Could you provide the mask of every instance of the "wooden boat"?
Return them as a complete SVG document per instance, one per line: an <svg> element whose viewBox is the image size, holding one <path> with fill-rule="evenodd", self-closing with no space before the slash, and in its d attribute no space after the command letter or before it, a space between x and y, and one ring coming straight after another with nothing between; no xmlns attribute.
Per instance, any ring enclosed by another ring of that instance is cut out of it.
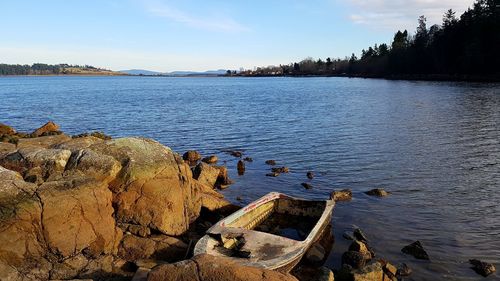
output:
<svg viewBox="0 0 500 281"><path fill-rule="evenodd" d="M333 200L314 201L294 198L280 193L272 192L246 206L212 226L196 245L194 251L194 255L205 253L216 256L224 256L244 265L286 272L290 271L300 260L314 242L318 240L323 232L330 223L334 204Z"/></svg>

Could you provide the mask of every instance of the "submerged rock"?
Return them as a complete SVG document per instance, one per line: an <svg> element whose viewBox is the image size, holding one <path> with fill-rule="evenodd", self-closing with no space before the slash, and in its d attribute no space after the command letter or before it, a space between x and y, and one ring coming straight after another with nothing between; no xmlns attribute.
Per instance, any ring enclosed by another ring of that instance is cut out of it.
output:
<svg viewBox="0 0 500 281"><path fill-rule="evenodd" d="M314 177L314 173L311 171L310 171L306 173L307 178L312 180Z"/></svg>
<svg viewBox="0 0 500 281"><path fill-rule="evenodd" d="M485 277L486 277L495 272L496 270L495 266L492 264L480 261L481 260L474 259L470 259L469 262L472 266L472 269L477 273Z"/></svg>
<svg viewBox="0 0 500 281"><path fill-rule="evenodd" d="M237 164L238 175L243 175L245 172L245 162L243 160L239 160Z"/></svg>
<svg viewBox="0 0 500 281"><path fill-rule="evenodd" d="M249 163L253 162L253 158L249 157L245 157L243 160L243 161L247 162L251 162Z"/></svg>
<svg viewBox="0 0 500 281"><path fill-rule="evenodd" d="M345 231L342 235L343 238L347 240L354 240L354 239L351 234L347 231Z"/></svg>
<svg viewBox="0 0 500 281"><path fill-rule="evenodd" d="M416 241L412 243L404 247L403 247L401 251L406 254L409 254L413 256L418 259L427 260L429 260L429 257L427 253L424 249L420 241Z"/></svg>
<svg viewBox="0 0 500 281"><path fill-rule="evenodd" d="M275 167L277 168L272 168L271 171L277 173L289 173L289 168L287 167Z"/></svg>
<svg viewBox="0 0 500 281"><path fill-rule="evenodd" d="M218 162L218 157L215 155L210 155L212 156L208 156L202 159L202 162L204 162L208 164L214 164Z"/></svg>
<svg viewBox="0 0 500 281"><path fill-rule="evenodd" d="M330 196L330 199L336 201L348 201L352 199L352 191L349 189L342 189L344 190L337 191L333 191Z"/></svg>
<svg viewBox="0 0 500 281"><path fill-rule="evenodd" d="M229 151L229 154L234 157L241 158L243 155L244 154L240 151Z"/></svg>
<svg viewBox="0 0 500 281"><path fill-rule="evenodd" d="M265 164L273 166L276 165L276 161L274 160L267 160L266 159Z"/></svg>
<svg viewBox="0 0 500 281"><path fill-rule="evenodd" d="M277 177L281 174L280 173L274 172L270 173L267 173L266 176L271 177Z"/></svg>
<svg viewBox="0 0 500 281"><path fill-rule="evenodd" d="M311 184L307 183L302 183L301 185L306 189L312 189L313 187Z"/></svg>
<svg viewBox="0 0 500 281"><path fill-rule="evenodd" d="M379 188L376 188L369 191L366 191L365 194L372 196L384 197L391 194L383 189Z"/></svg>

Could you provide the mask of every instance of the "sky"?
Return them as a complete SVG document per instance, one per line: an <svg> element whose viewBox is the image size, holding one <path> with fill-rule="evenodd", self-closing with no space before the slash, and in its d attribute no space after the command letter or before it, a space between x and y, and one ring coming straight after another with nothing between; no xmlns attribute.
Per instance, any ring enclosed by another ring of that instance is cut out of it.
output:
<svg viewBox="0 0 500 281"><path fill-rule="evenodd" d="M472 4L474 0L255 0L249 1L233 0L60 0L8 0L0 2L0 63L19 64L31 64L37 62L53 64L63 63L89 65L115 70L136 69L145 69L157 71L231 69L251 69L259 66L278 65L301 60L307 57L326 59L349 56L377 43L390 43L396 30L408 29L413 34L419 15L426 15L429 25L441 23L444 12L451 7L459 16Z"/></svg>

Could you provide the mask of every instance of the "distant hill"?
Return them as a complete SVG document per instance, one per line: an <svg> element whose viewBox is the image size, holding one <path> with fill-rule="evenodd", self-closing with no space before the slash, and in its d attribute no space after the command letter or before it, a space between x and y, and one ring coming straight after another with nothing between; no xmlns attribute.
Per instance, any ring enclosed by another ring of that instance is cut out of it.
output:
<svg viewBox="0 0 500 281"><path fill-rule="evenodd" d="M157 75L162 75L162 73L160 72L153 71L141 69L132 69L130 70L123 70L119 71L119 72L131 75L150 75L148 76Z"/></svg>
<svg viewBox="0 0 500 281"><path fill-rule="evenodd" d="M224 69L219 69L217 70L210 70L201 72L191 71L176 71L165 73L164 74L164 75L173 76L217 76L226 74L226 70Z"/></svg>
<svg viewBox="0 0 500 281"><path fill-rule="evenodd" d="M203 72L197 71L181 71L163 72L159 72L141 69L133 69L129 70L123 70L119 72L124 73L130 75L140 75L153 76L157 75L166 76L217 76L226 74L226 70L222 69L215 70L201 71Z"/></svg>
<svg viewBox="0 0 500 281"><path fill-rule="evenodd" d="M0 75L98 75L107 76L126 75L126 74L105 69L99 68L94 67L89 65L82 66L78 65L60 64L56 65L51 65L40 63L36 63L32 65L20 65L4 64L0 64Z"/></svg>

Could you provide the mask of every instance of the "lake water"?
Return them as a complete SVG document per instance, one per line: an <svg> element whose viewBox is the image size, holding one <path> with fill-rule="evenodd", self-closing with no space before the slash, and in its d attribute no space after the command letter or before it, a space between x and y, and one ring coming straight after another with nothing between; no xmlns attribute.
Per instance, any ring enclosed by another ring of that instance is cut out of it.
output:
<svg viewBox="0 0 500 281"><path fill-rule="evenodd" d="M354 199L350 202L337 203L333 220L336 243L326 265L334 268L340 265L340 256L350 244L341 237L344 231L358 225L367 235L377 255L394 263L405 262L415 271L409 280L477 280L482 278L469 268L468 259L477 258L500 265L500 84L389 81L369 79L327 78L163 78L141 77L0 77L0 122L8 124L21 131L30 131L50 120L60 124L65 133L74 134L99 129L115 137L142 136L153 138L181 153L189 149L199 150L203 155L216 154L226 162L235 184L223 192L233 203L238 195L247 203L271 191L278 191L305 198L326 199L333 189L352 188ZM400 248L419 239L430 255L431 261L419 261L402 253ZM238 149L254 159L254 163L247 163L245 176L237 176L235 158L223 153L223 149ZM263 163L274 158L281 165L289 167L291 172L276 178L265 177L271 168ZM369 197L362 192L376 187L382 187L393 193L385 198ZM306 171L314 171L316 176L312 181L306 178ZM308 181L314 188L307 191L300 185ZM498 273L490 280L500 278Z"/></svg>

